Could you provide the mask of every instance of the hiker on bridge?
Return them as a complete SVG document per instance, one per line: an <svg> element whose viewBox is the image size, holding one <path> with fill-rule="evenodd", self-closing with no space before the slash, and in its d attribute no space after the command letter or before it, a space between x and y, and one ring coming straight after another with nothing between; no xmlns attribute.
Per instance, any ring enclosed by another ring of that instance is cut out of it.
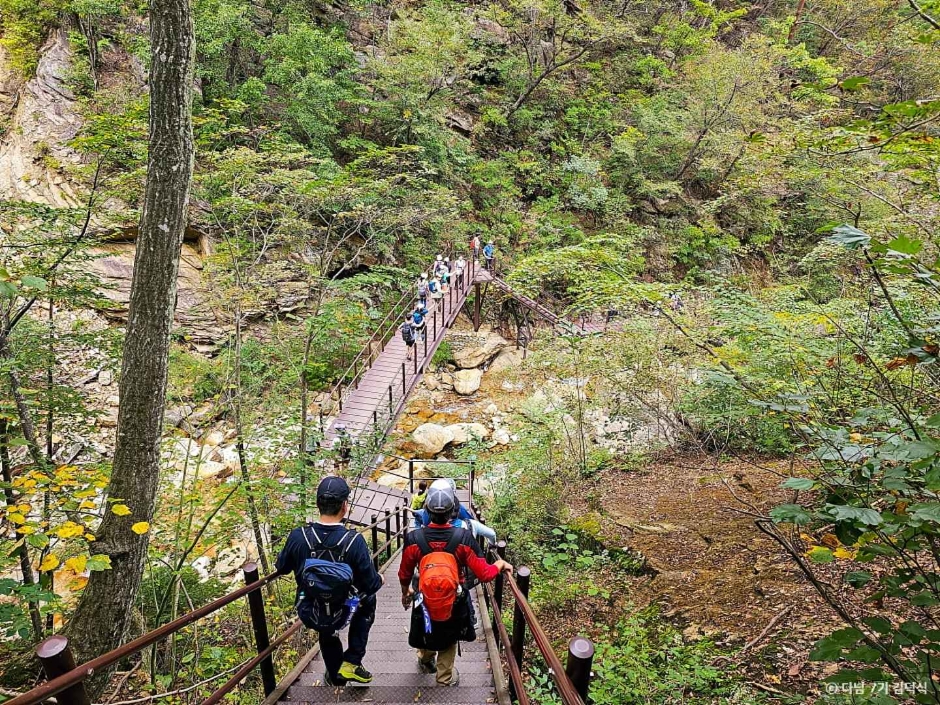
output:
<svg viewBox="0 0 940 705"><path fill-rule="evenodd" d="M351 460L354 442L352 437L343 422L337 422L335 426L336 432L332 445L336 453L335 463L338 472L343 472L347 471Z"/></svg>
<svg viewBox="0 0 940 705"><path fill-rule="evenodd" d="M430 280L428 284L428 291L433 301L438 302L443 298L443 295L439 278L435 275Z"/></svg>
<svg viewBox="0 0 940 705"><path fill-rule="evenodd" d="M406 360L410 361L414 353L414 348L417 338L414 323L414 314L408 314L399 329L403 340L407 347Z"/></svg>
<svg viewBox="0 0 940 705"><path fill-rule="evenodd" d="M443 686L458 686L459 674L454 665L458 641L474 641L476 637L472 613L469 607L469 595L461 583L460 576L462 569L469 569L481 582L491 582L502 571L513 571L512 566L501 559L490 565L468 530L449 526L449 521L456 509L456 497L450 486L437 487L435 482L428 491L425 506L430 516L429 526L409 533L406 537L398 576L401 584L403 607L412 609L409 645L416 648L419 668L426 673L436 673L436 684ZM416 567L419 571L417 592L413 589L412 580Z"/></svg>
<svg viewBox="0 0 940 705"><path fill-rule="evenodd" d="M427 308L419 304L415 308L412 314L412 324L415 334L416 340L424 340L427 326L426 319L428 312Z"/></svg>
<svg viewBox="0 0 940 705"><path fill-rule="evenodd" d="M489 240L483 250L485 261L484 265L488 270L493 271L493 266L495 254L495 248L494 241Z"/></svg>
<svg viewBox="0 0 940 705"><path fill-rule="evenodd" d="M479 259L481 248L481 240L479 235L475 235L471 238L470 245L470 250L474 261L478 261Z"/></svg>
<svg viewBox="0 0 940 705"><path fill-rule="evenodd" d="M423 308L426 308L427 304L428 290L428 277L427 273L422 273L417 284L417 295L418 305Z"/></svg>
<svg viewBox="0 0 940 705"><path fill-rule="evenodd" d="M328 475L318 484L316 498L320 520L292 530L276 561L276 569L279 574L293 573L297 584L297 613L304 625L318 632L321 652L326 669L324 679L327 685L369 684L374 676L362 666L376 610L376 594L384 583L384 578L375 570L367 544L362 535L342 525L349 506L350 487L342 477ZM344 652L338 633L349 624L348 647Z"/></svg>
<svg viewBox="0 0 940 705"><path fill-rule="evenodd" d="M459 290L463 290L464 286L464 276L467 262L466 261L462 254L461 254L455 262L454 265L454 269L456 284Z"/></svg>

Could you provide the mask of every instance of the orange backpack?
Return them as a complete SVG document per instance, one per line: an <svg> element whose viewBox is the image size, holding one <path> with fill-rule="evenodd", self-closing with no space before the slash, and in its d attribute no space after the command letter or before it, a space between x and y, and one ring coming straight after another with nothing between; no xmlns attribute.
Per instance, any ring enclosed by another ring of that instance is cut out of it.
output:
<svg viewBox="0 0 940 705"><path fill-rule="evenodd" d="M419 579L418 588L423 597L430 619L439 622L446 621L451 618L456 599L460 590L459 569L455 554L457 547L460 543L461 537L458 531L452 529L452 535L443 551L436 551L432 549L424 534L424 530L415 531L415 542L423 554L419 565Z"/></svg>

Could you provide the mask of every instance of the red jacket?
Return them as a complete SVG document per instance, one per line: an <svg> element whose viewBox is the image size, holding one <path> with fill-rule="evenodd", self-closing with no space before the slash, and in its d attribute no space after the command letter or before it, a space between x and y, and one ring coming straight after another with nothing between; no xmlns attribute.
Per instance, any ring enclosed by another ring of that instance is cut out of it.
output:
<svg viewBox="0 0 940 705"><path fill-rule="evenodd" d="M461 528L454 528L448 525L432 524L417 531L425 531L425 536L431 548L438 551L444 551L453 531L461 532L461 539L455 551L455 557L460 568L468 567L481 582L489 582L495 579L499 572L496 566L488 563L469 530ZM414 532L409 532L406 537L398 576L403 590L407 589L422 557L421 550L414 540Z"/></svg>

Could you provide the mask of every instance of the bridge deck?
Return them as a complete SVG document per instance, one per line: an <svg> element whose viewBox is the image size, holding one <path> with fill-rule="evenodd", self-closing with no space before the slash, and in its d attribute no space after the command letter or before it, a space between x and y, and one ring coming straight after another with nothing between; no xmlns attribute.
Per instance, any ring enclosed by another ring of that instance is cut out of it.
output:
<svg viewBox="0 0 940 705"><path fill-rule="evenodd" d="M281 698L280 703L335 703L368 702L390 705L421 703L442 703L482 705L505 701L505 695L498 697L490 657L490 647L482 625L488 624L488 618L480 613L481 603L479 590L475 591L474 602L481 618L477 641L461 644L456 666L460 674L460 684L455 687L437 687L434 675L419 673L415 652L407 644L411 613L402 608L397 574L400 563L400 553L384 570L386 585L378 593L376 618L371 630L367 651L363 664L375 677L370 687L331 687L324 684L324 664L319 654L310 662Z"/></svg>

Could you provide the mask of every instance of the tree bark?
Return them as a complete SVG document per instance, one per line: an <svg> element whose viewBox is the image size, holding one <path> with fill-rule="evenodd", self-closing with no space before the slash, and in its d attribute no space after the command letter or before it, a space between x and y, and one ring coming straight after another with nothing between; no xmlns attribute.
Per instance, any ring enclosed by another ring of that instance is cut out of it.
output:
<svg viewBox="0 0 940 705"><path fill-rule="evenodd" d="M194 34L190 0L150 0L152 63L150 73L150 125L147 182L137 244L123 354L116 442L108 499L119 500L131 508L131 514L123 517L107 512L98 530L94 549L111 557L111 570L92 573L69 628L71 641L81 662L118 647L125 639L146 560L149 535L138 536L130 528L135 523L152 519L159 478L159 451L165 403L170 336L176 299L176 285L193 169L194 151L191 114L194 60ZM96 673L86 684L93 700L99 698L109 673Z"/></svg>

